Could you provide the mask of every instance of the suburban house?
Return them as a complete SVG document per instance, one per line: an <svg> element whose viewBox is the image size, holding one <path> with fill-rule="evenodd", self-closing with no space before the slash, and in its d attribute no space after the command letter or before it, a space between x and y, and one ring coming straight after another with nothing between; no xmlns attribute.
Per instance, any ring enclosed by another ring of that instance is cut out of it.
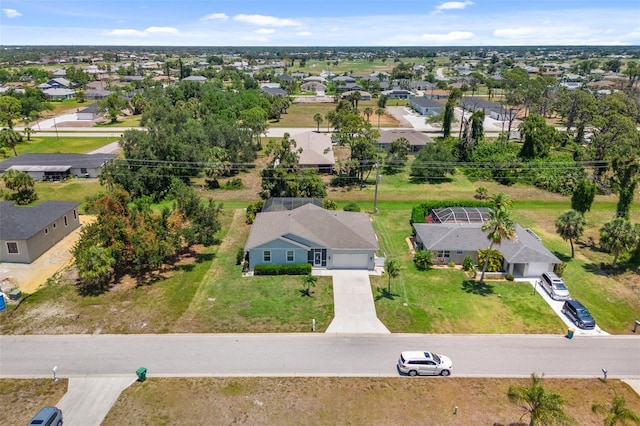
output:
<svg viewBox="0 0 640 426"><path fill-rule="evenodd" d="M325 93L327 89L326 85L320 82L316 81L311 81L303 83L300 87L300 90L304 92L308 92Z"/></svg>
<svg viewBox="0 0 640 426"><path fill-rule="evenodd" d="M207 78L203 76L199 75L192 75L182 79L182 81L191 81L200 82L202 83L207 81Z"/></svg>
<svg viewBox="0 0 640 426"><path fill-rule="evenodd" d="M475 96L467 96L461 98L459 105L464 109L471 112L475 112L479 110L484 110L485 116L500 121L506 121L512 113L501 105Z"/></svg>
<svg viewBox="0 0 640 426"><path fill-rule="evenodd" d="M410 106L417 112L422 115L436 115L439 113L444 111L445 105L437 101L423 96L418 97L410 97Z"/></svg>
<svg viewBox="0 0 640 426"><path fill-rule="evenodd" d="M488 209L452 208L442 209L435 214L431 214L428 219L432 223L414 223L415 237L415 244L417 248L431 251L434 255L437 264L445 265L452 261L457 264L462 264L465 257L470 256L477 264L478 260L477 251L481 249L487 249L490 243L486 232L482 230L482 226L488 218ZM494 245L494 249L500 251L504 258L503 271L518 277L532 277L539 276L544 272L553 271L554 265L562 262L546 248L538 237L529 229L516 225L516 236L513 240L503 239L499 245Z"/></svg>
<svg viewBox="0 0 640 426"><path fill-rule="evenodd" d="M95 178L99 176L104 165L116 157L114 154L50 154L26 153L6 160L0 163L0 174L12 169L23 171L29 174L34 180L41 181L59 180L71 177L80 177Z"/></svg>
<svg viewBox="0 0 640 426"><path fill-rule="evenodd" d="M70 89L62 88L48 88L41 91L46 98L52 100L62 100L71 99L75 97L75 91Z"/></svg>
<svg viewBox="0 0 640 426"><path fill-rule="evenodd" d="M79 216L77 208L80 203L56 201L44 201L32 207L18 207L10 202L0 202L0 262L17 263L31 263L80 226Z"/></svg>
<svg viewBox="0 0 640 426"><path fill-rule="evenodd" d="M410 152L414 153L419 151L424 148L427 144L431 144L435 142L426 134L415 130L389 129L390 130L383 129L379 129L380 137L376 142L376 146L384 149L388 152L391 148L391 144L395 141L401 138L406 138L410 145Z"/></svg>
<svg viewBox="0 0 640 426"><path fill-rule="evenodd" d="M93 120L98 118L102 115L99 111L100 107L96 102L84 108L79 110L76 115L78 120Z"/></svg>
<svg viewBox="0 0 640 426"><path fill-rule="evenodd" d="M317 169L319 173L332 173L335 163L334 153L332 147L332 135L329 133L320 133L313 131L308 131L291 137L296 143L294 150L300 149L303 151L299 153L299 166L303 168L312 168Z"/></svg>
<svg viewBox="0 0 640 426"><path fill-rule="evenodd" d="M245 248L249 262L249 270L253 270L256 265L266 264L311 263L315 268L338 269L354 269L373 270L375 266L376 252L378 248L378 242L368 213L327 210L313 203L308 203L290 210L261 212L257 214L249 235Z"/></svg>
<svg viewBox="0 0 640 426"><path fill-rule="evenodd" d="M288 92L280 87L273 87L266 85L265 85L260 88L261 92L266 93L272 96L280 96L284 97L288 96Z"/></svg>
<svg viewBox="0 0 640 426"><path fill-rule="evenodd" d="M57 78L55 78L51 79L44 83L39 84L36 88L43 90L53 88L70 88L71 86L71 82L65 78L61 77Z"/></svg>
<svg viewBox="0 0 640 426"><path fill-rule="evenodd" d="M358 90L353 90L355 91L350 91L342 93L341 96L342 99L348 99L351 95L355 93L356 91L360 93L360 101L366 101L371 100L371 95L369 92Z"/></svg>
<svg viewBox="0 0 640 426"><path fill-rule="evenodd" d="M381 92L383 96L384 95L388 97L388 99L408 99L412 96L416 95L412 92L408 90L404 89L393 89L391 90L386 90Z"/></svg>

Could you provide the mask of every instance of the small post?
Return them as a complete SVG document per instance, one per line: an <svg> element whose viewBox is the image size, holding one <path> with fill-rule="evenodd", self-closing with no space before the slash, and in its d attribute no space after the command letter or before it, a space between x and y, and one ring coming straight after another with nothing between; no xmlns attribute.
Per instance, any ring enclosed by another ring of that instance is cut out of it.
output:
<svg viewBox="0 0 640 426"><path fill-rule="evenodd" d="M606 381L607 379L607 370L603 368L602 370L603 374L603 381Z"/></svg>
<svg viewBox="0 0 640 426"><path fill-rule="evenodd" d="M53 376L53 380L54 382L57 381L57 366L54 366L52 370Z"/></svg>
<svg viewBox="0 0 640 426"><path fill-rule="evenodd" d="M534 286L533 296L534 295L535 295L537 291L537 286L540 281L541 280L536 280Z"/></svg>
<svg viewBox="0 0 640 426"><path fill-rule="evenodd" d="M315 318L313 319L312 320L312 326L311 331L315 331L316 329L316 322Z"/></svg>
<svg viewBox="0 0 640 426"><path fill-rule="evenodd" d="M633 333L636 333L638 328L640 325L640 320L636 320L634 324Z"/></svg>
<svg viewBox="0 0 640 426"><path fill-rule="evenodd" d="M458 411L458 406L455 406L453 412L454 415L457 415Z"/></svg>
<svg viewBox="0 0 640 426"><path fill-rule="evenodd" d="M379 168L379 164L376 160L375 166L376 170L375 184L374 201L373 213L375 214L378 212L377 205L378 185L378 184L380 180Z"/></svg>

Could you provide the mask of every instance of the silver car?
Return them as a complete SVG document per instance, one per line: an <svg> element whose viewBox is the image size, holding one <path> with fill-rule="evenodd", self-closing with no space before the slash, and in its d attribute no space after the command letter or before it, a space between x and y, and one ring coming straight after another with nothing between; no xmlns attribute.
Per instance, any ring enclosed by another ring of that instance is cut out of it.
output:
<svg viewBox="0 0 640 426"><path fill-rule="evenodd" d="M423 375L434 375L449 376L453 367L451 359L446 356L426 351L403 351L400 356L397 367L400 372L410 376Z"/></svg>
<svg viewBox="0 0 640 426"><path fill-rule="evenodd" d="M546 272L542 274L541 278L538 282L545 290L553 300L567 300L571 299L570 293L567 288L562 279L552 272Z"/></svg>

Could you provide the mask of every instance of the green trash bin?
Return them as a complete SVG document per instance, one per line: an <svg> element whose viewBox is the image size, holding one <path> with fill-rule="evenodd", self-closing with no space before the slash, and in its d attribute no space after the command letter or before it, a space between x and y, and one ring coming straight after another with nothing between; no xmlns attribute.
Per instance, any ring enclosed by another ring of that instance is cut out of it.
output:
<svg viewBox="0 0 640 426"><path fill-rule="evenodd" d="M573 328L568 328L567 335L565 336L569 339L572 339L576 330Z"/></svg>
<svg viewBox="0 0 640 426"><path fill-rule="evenodd" d="M140 382L144 382L146 379L147 368L143 367L141 367L135 371L138 377L138 381Z"/></svg>

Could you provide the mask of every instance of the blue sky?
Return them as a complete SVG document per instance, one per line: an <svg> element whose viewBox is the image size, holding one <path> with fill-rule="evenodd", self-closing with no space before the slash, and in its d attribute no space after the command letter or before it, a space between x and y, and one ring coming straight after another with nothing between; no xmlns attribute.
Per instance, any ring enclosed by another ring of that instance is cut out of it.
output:
<svg viewBox="0 0 640 426"><path fill-rule="evenodd" d="M452 1L408 0L284 0L234 0L6 0L0 0L0 45L150 45L207 46L452 46L535 45L640 45L640 0L508 0L474 0Z"/></svg>

